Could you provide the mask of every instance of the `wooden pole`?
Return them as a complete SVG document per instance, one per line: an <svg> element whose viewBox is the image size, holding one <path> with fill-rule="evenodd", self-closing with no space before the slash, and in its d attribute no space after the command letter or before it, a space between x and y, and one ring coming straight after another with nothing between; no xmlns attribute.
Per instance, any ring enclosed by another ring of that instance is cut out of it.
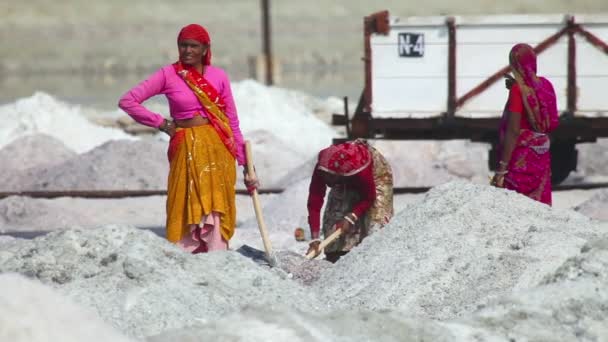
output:
<svg viewBox="0 0 608 342"><path fill-rule="evenodd" d="M270 11L270 0L261 0L262 18L262 34L263 54L265 61L265 79L266 85L274 85L273 70L273 62L271 40L271 34Z"/></svg>

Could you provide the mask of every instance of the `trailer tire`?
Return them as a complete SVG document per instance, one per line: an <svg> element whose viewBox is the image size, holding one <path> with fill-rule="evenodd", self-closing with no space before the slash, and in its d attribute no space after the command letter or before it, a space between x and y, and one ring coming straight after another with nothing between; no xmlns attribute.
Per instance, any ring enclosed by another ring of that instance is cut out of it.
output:
<svg viewBox="0 0 608 342"><path fill-rule="evenodd" d="M571 171L575 171L577 167L578 152L575 147L575 144L571 142L558 142L552 143L550 151L551 151L551 165L552 173L551 180L553 185L559 184L566 179Z"/></svg>
<svg viewBox="0 0 608 342"><path fill-rule="evenodd" d="M575 147L575 143L571 142L559 142L552 143L550 151L551 151L551 162L552 176L551 178L552 184L557 185L564 181L568 176L571 171L575 171L577 167L578 152ZM495 171L497 162L496 155L496 145L494 144L489 152L488 165L490 170Z"/></svg>

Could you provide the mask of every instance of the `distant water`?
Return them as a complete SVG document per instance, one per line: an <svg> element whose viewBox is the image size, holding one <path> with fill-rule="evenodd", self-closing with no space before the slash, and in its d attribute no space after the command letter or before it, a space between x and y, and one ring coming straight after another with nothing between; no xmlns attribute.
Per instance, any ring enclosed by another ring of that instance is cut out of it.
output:
<svg viewBox="0 0 608 342"><path fill-rule="evenodd" d="M250 60L262 52L261 35L260 2L252 0L215 1L181 0L178 5L168 2L141 0L110 0L91 2L76 0L46 1L42 0L2 1L2 19L0 25L0 103L9 103L21 98L30 96L36 91L43 91L68 102L110 110L115 109L118 96L158 67L176 59L175 39L180 27L195 21L206 26L212 38L213 63L225 67L233 82L247 78ZM363 16L386 9L395 16L464 15L558 13L608 13L608 0L515 0L504 2L481 0L435 0L416 3L400 0L387 0L380 2L360 0L282 0L271 2L272 47L274 55L284 68L280 73L279 86L302 91L317 96L348 96L355 104L363 88ZM99 72L114 69L114 74ZM127 75L118 69L130 71Z"/></svg>

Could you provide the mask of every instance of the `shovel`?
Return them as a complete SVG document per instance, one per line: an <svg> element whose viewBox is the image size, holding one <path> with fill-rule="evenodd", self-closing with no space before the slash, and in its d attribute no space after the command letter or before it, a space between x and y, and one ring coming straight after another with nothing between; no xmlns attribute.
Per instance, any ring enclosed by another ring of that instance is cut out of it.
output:
<svg viewBox="0 0 608 342"><path fill-rule="evenodd" d="M312 259L318 257L324 249L326 247L332 243L338 238L340 237L342 233L342 229L336 229L332 234L321 242L319 246L319 252L318 254L313 251L312 251L306 255L307 260L308 259Z"/></svg>
<svg viewBox="0 0 608 342"><path fill-rule="evenodd" d="M259 197L257 189L254 189L251 194L253 201L254 209L257 221L258 226L262 239L265 251L267 261L271 266L275 266L277 263L275 258L272 253L272 249L270 241L268 235L261 208L259 201ZM245 148L247 164L247 172L249 176L255 178L255 173L252 155L250 142L246 140L245 144Z"/></svg>

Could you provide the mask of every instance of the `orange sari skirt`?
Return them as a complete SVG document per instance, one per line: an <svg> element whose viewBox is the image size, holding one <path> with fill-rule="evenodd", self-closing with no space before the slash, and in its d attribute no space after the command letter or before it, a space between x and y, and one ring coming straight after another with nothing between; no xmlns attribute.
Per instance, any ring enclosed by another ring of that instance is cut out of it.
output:
<svg viewBox="0 0 608 342"><path fill-rule="evenodd" d="M234 235L236 216L235 191L236 175L236 167L235 160L210 124L189 128L178 128L176 133L171 139L168 153L170 164L170 169L168 180L166 236L169 241L177 243L187 234L191 234L188 225L193 224L200 224L203 217L214 212L220 214L220 225L222 238L227 242Z"/></svg>

